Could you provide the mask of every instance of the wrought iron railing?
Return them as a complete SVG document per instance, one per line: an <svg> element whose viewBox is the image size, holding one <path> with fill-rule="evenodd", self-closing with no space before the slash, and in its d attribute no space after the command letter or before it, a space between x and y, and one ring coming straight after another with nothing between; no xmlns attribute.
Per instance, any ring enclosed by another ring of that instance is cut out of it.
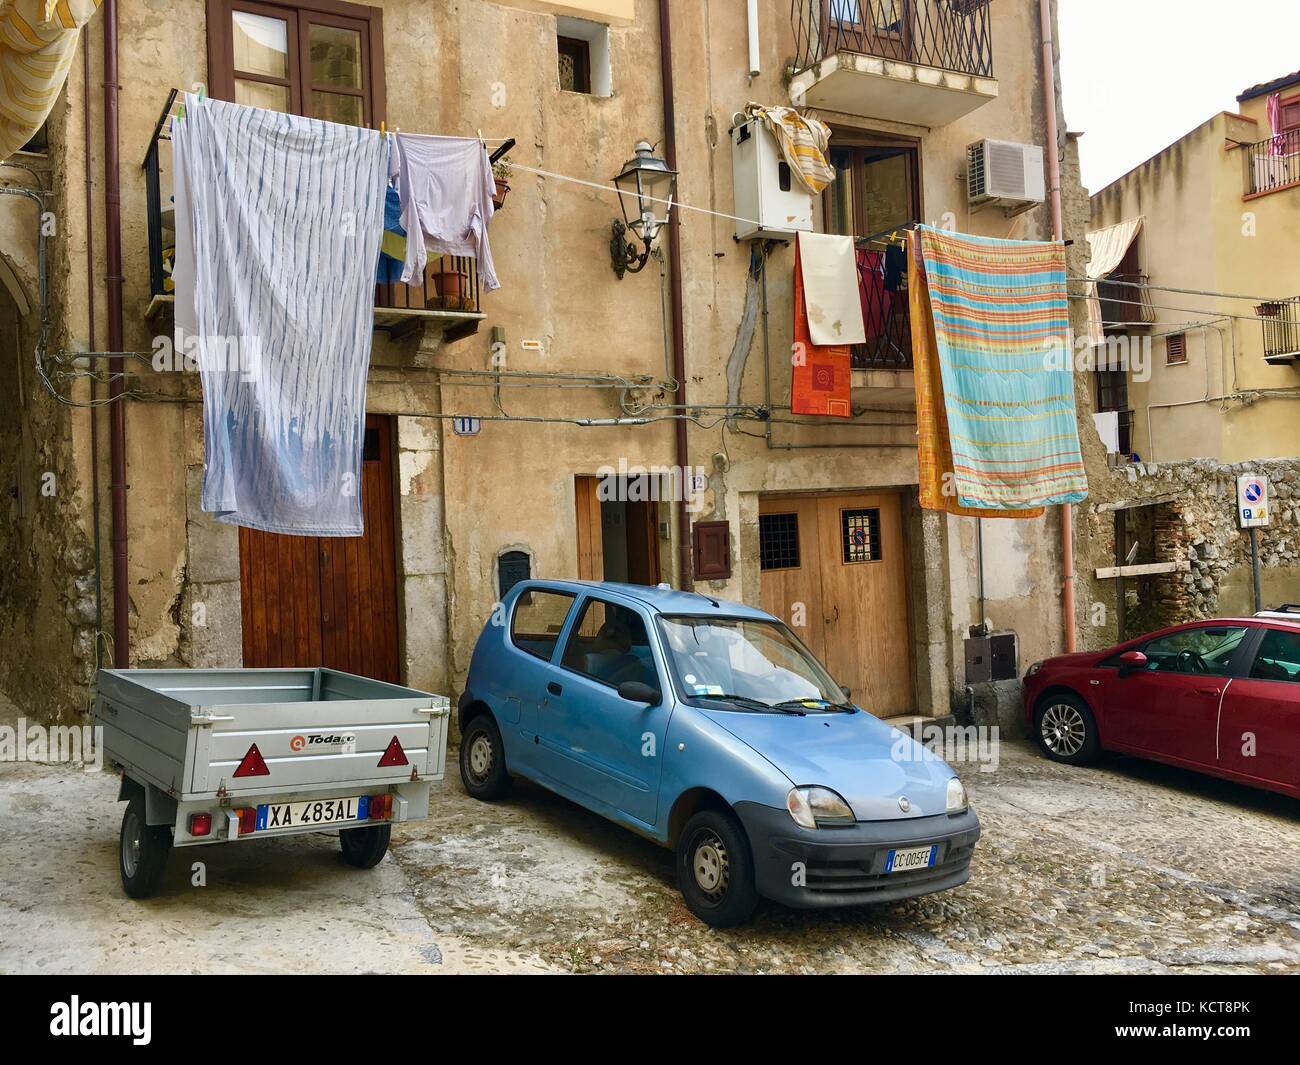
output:
<svg viewBox="0 0 1300 1065"><path fill-rule="evenodd" d="M151 297L165 297L173 295L172 270L174 257L175 223L173 200L169 187L171 183L170 125L178 92L171 90L158 120L144 162L148 224L148 250ZM479 313L480 289L475 259L445 255L429 257L421 284L407 285L376 277L375 308L401 310L440 310Z"/></svg>
<svg viewBox="0 0 1300 1065"><path fill-rule="evenodd" d="M1128 328L1153 324L1156 320L1156 313L1150 297L1149 278L1145 273L1125 273L1115 272L1098 282L1097 289L1103 325L1106 332L1118 332Z"/></svg>
<svg viewBox="0 0 1300 1065"><path fill-rule="evenodd" d="M1256 313L1263 321L1265 359L1273 360L1300 358L1300 297L1287 300L1270 302L1256 306Z"/></svg>
<svg viewBox="0 0 1300 1065"><path fill-rule="evenodd" d="M857 252L858 277L867 342L852 347L852 367L859 369L907 370L913 367L909 299L906 278L906 249L900 245L894 250L881 250L874 245L860 246Z"/></svg>
<svg viewBox="0 0 1300 1065"><path fill-rule="evenodd" d="M992 77L993 63L989 0L792 0L792 20L795 36L795 72L805 70L837 52L851 52L910 62L955 72Z"/></svg>
<svg viewBox="0 0 1300 1065"><path fill-rule="evenodd" d="M1245 186L1247 195L1256 195L1295 185L1300 185L1300 129L1294 129L1245 146Z"/></svg>

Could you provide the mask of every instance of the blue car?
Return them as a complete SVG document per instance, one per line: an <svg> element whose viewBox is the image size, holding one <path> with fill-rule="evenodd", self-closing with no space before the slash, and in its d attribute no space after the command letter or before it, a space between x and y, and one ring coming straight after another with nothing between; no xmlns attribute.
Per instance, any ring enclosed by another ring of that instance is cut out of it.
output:
<svg viewBox="0 0 1300 1065"><path fill-rule="evenodd" d="M515 776L529 779L676 852L677 883L691 912L714 927L746 923L762 896L794 907L826 907L899 900L964 884L981 828L960 780L944 761L860 708L781 621L758 609L693 593L624 584L530 580L512 587L479 638L458 710L461 730L460 770L467 793L485 802L505 797Z"/></svg>

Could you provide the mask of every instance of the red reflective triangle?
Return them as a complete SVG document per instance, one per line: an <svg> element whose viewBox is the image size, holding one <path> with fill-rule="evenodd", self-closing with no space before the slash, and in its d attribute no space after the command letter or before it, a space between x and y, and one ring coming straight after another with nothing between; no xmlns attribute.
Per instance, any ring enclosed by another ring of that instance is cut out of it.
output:
<svg viewBox="0 0 1300 1065"><path fill-rule="evenodd" d="M269 775L269 770L256 744L252 744L238 767L233 773L233 777L245 777L265 775Z"/></svg>
<svg viewBox="0 0 1300 1065"><path fill-rule="evenodd" d="M409 764L397 737L394 736L376 767L388 767L405 765Z"/></svg>

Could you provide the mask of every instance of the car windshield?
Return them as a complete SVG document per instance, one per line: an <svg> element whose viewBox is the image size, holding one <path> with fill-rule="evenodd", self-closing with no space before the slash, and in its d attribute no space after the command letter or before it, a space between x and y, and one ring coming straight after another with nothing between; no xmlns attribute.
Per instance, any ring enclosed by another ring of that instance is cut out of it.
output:
<svg viewBox="0 0 1300 1065"><path fill-rule="evenodd" d="M825 670L783 625L773 621L693 616L663 616L660 623L674 677L682 692L690 698L726 700L733 708L761 712L779 707L806 713L844 704L845 696Z"/></svg>

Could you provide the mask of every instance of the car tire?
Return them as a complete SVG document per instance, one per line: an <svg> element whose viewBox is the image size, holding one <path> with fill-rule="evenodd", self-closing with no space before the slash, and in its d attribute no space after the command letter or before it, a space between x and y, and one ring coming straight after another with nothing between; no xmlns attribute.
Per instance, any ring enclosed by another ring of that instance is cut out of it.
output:
<svg viewBox="0 0 1300 1065"><path fill-rule="evenodd" d="M1059 694L1046 697L1039 702L1035 715L1035 738L1043 753L1051 760L1070 765L1086 765L1096 760L1101 750L1095 718L1084 701L1074 694Z"/></svg>
<svg viewBox="0 0 1300 1065"><path fill-rule="evenodd" d="M387 852L391 836L391 825L386 823L381 825L377 825L341 830L339 836L343 858L349 864L360 869L370 869L379 864Z"/></svg>
<svg viewBox="0 0 1300 1065"><path fill-rule="evenodd" d="M695 814L683 829L677 844L676 859L679 887L689 911L713 928L728 928L745 924L751 919L759 900L750 845L743 827L735 816L727 811L708 809Z"/></svg>
<svg viewBox="0 0 1300 1065"><path fill-rule="evenodd" d="M145 796L141 793L130 800L123 818L120 834L119 866L123 888L129 897L139 899L151 898L158 890L172 844L171 828L167 825L151 826L147 824Z"/></svg>
<svg viewBox="0 0 1300 1065"><path fill-rule="evenodd" d="M482 713L471 719L462 735L459 753L459 765L463 786L470 796L481 801L494 801L505 797L510 791L512 780L506 766L503 741L498 726L490 714Z"/></svg>

